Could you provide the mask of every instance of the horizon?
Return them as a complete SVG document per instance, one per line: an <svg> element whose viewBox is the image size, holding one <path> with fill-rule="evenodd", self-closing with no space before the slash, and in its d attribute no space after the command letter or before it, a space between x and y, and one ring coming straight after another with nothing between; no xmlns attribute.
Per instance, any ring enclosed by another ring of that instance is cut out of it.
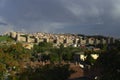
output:
<svg viewBox="0 0 120 80"><path fill-rule="evenodd" d="M5 35L10 33L11 32L15 32L28 34L40 33L53 34L65 34L78 35L86 36L91 37L91 36L94 37L99 36L109 38L120 39L113 36L109 36L97 34L93 34L92 36L92 34L88 34L76 33L59 33L55 32L57 33L51 32L28 32L16 31L8 31L10 32L6 32L1 34L0 35Z"/></svg>

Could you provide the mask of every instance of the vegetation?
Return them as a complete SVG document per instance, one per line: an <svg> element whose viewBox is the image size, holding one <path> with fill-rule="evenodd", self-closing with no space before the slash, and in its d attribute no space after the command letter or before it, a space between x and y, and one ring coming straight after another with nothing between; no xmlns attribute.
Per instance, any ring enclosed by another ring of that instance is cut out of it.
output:
<svg viewBox="0 0 120 80"><path fill-rule="evenodd" d="M6 41L8 42L15 41L13 39L8 36L0 36L0 42Z"/></svg>
<svg viewBox="0 0 120 80"><path fill-rule="evenodd" d="M64 49L64 48L62 45L61 48L53 48L51 43L40 43L39 45L35 45L33 49L34 50L29 50L24 48L21 43L18 43L14 44L4 45L0 46L0 80L5 80L6 78L10 80L36 80L38 78L39 80L43 79L46 80L50 79L53 80L57 78L59 76L60 76L59 80L64 80L68 78L71 73L71 71L69 71L69 66L67 65L49 65L38 67L33 68L29 63L30 63L32 58L36 58L37 61L39 59L42 61L50 60L52 62L50 63L60 62L61 64L62 58L62 54L64 53L60 51ZM40 52L42 57L40 58L39 54ZM46 76L46 75L51 75L47 77ZM34 74L36 75L33 75ZM30 76L32 77L29 77Z"/></svg>
<svg viewBox="0 0 120 80"><path fill-rule="evenodd" d="M120 76L120 43L119 41L114 44L106 45L96 45L102 49L101 51L95 51L77 48L71 47L72 46L66 47L64 47L62 43L59 48L55 47L54 48L52 43L41 42L37 45L34 45L33 49L29 50L23 47L21 43L11 44L4 44L0 45L0 80L40 80L65 80L69 77L72 72L72 70L70 70L69 65L61 65L62 61L68 62L69 61L74 61L74 53L82 51L84 51L87 56L85 62L85 64L87 64L91 66L90 70L95 74L90 74L98 77L98 80L118 80L120 79L119 74ZM50 63L49 65L39 66L31 66L30 63L33 62L34 64L35 60L37 62L43 62L50 61ZM6 36L2 36L1 38L0 36L0 41L2 41L6 40L6 42L12 41L11 40L10 38ZM101 56L96 60L94 60L91 56L91 54L98 54ZM58 63L60 64L55 64ZM95 70L97 69L98 71ZM47 74L47 78L46 76ZM95 72L97 73L94 73Z"/></svg>
<svg viewBox="0 0 120 80"><path fill-rule="evenodd" d="M119 74L120 76L120 52L116 50L111 50L107 52L103 54L102 54L98 62L100 63L99 66L100 68L101 66L102 70L101 72L104 74L102 74L100 79L103 80L119 80L120 78Z"/></svg>
<svg viewBox="0 0 120 80"><path fill-rule="evenodd" d="M42 42L37 45L34 45L33 52L33 56L35 61L36 59L41 57L42 60L49 60L51 61L51 63L57 62L61 63L61 61L64 61L62 60L67 61L73 61L73 56L75 52L78 52L82 50L79 48L75 48L70 46L68 47L64 47L62 43L59 48L53 47L53 44L51 43ZM37 55L39 54L42 55L38 57ZM43 58L44 56L44 59Z"/></svg>
<svg viewBox="0 0 120 80"><path fill-rule="evenodd" d="M99 58L98 59L95 63L93 67L92 65L91 72L91 73L95 73L91 76L97 76L98 79L96 80L120 80L120 75L119 77L120 73L120 42L117 42L117 43L109 45L106 51L105 51L101 53Z"/></svg>
<svg viewBox="0 0 120 80"><path fill-rule="evenodd" d="M69 65L46 65L44 66L39 67L41 68L36 68L35 70L31 68L30 68L25 72L21 74L20 79L21 80L66 80L70 75L73 71L71 70L69 70Z"/></svg>
<svg viewBox="0 0 120 80"><path fill-rule="evenodd" d="M0 79L3 80L6 78L4 77L10 74L11 77L13 77L17 74L15 73L20 73L23 67L22 67L24 62L25 63L26 63L30 61L29 57L30 59L30 53L27 49L23 48L21 43L15 43L17 44L5 45L0 46L0 67L1 65L0 74Z"/></svg>

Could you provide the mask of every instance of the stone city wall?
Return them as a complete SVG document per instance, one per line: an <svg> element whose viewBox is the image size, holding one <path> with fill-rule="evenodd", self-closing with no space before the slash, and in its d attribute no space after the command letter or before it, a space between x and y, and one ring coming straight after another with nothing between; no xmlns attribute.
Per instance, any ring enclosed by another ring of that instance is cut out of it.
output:
<svg viewBox="0 0 120 80"><path fill-rule="evenodd" d="M77 44L75 45L84 45L89 44L93 45L100 44L107 44L114 43L114 39L112 38L105 38L107 39L103 38L99 39L93 37L89 37L88 39L88 37L76 36L71 35L59 34L55 35L55 34L39 33L35 34L29 34L17 32L10 32L10 37L11 37L17 41L25 42L29 43L33 43L46 42L51 42L55 44L59 44L58 45L62 43L63 44L66 46Z"/></svg>

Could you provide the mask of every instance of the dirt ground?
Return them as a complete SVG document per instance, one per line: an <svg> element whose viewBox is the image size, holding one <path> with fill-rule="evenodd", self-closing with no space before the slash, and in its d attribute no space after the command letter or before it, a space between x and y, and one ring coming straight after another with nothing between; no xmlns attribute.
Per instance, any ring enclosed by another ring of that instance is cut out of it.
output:
<svg viewBox="0 0 120 80"><path fill-rule="evenodd" d="M71 73L71 77L70 75L69 80L71 80L82 77L84 76L84 72L82 68L78 65L72 64L70 64L70 68L75 71L72 75Z"/></svg>

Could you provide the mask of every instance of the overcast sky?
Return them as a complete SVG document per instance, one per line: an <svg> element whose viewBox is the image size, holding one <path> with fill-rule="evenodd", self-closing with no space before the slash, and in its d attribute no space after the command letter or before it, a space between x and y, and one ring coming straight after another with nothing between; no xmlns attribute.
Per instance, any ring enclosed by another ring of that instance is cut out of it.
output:
<svg viewBox="0 0 120 80"><path fill-rule="evenodd" d="M105 35L109 36L120 37L120 0L0 0L0 33L11 31L15 31L32 32L45 32L64 33L76 33L94 35Z"/></svg>

